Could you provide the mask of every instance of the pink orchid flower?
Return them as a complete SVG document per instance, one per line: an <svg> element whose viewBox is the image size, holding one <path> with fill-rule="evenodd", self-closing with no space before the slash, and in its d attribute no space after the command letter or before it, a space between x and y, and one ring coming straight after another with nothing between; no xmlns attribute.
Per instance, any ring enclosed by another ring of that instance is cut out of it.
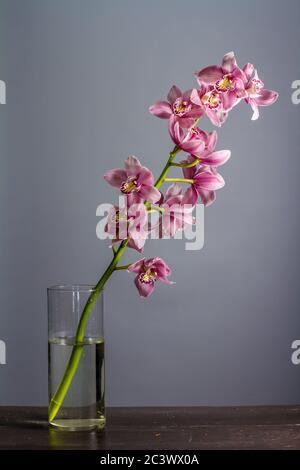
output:
<svg viewBox="0 0 300 470"><path fill-rule="evenodd" d="M128 207L124 207L112 206L108 214L106 224L104 230L113 237L112 242L113 245L130 237L127 246L132 248L142 253L148 234L145 228L147 223L148 215L144 203L134 203Z"/></svg>
<svg viewBox="0 0 300 470"><path fill-rule="evenodd" d="M221 158L220 159L216 158L213 166L201 165L197 165L191 168L183 168L184 177L188 179L194 180L193 184L186 190L184 197L184 203L194 205L197 203L199 196L201 198L201 202L206 206L210 205L215 201L216 197L215 191L224 187L225 183L223 178L216 170L216 166L220 165L224 162L228 160L229 156L225 161ZM195 159L190 155L187 160L183 162L191 162Z"/></svg>
<svg viewBox="0 0 300 470"><path fill-rule="evenodd" d="M152 203L157 202L161 196L160 192L154 187L154 178L152 172L147 168L141 165L140 161L134 156L129 156L125 161L125 169L112 169L105 173L104 178L109 184L121 190L121 192L129 197L131 203L136 203L147 200Z"/></svg>
<svg viewBox="0 0 300 470"><path fill-rule="evenodd" d="M167 97L168 101L159 101L153 104L149 109L150 113L160 118L164 119L168 119L172 116L174 116L176 121L179 122L180 126L185 128L189 128L194 122L195 118L199 118L204 113L202 105L196 104L191 101L192 90L189 90L183 93L177 86L173 86L170 90Z"/></svg>
<svg viewBox="0 0 300 470"><path fill-rule="evenodd" d="M245 100L251 107L253 111L252 120L257 120L259 116L259 106L267 106L271 105L277 101L278 97L278 93L274 91L265 89L264 87L264 83L259 79L257 71L252 64L249 63L244 66L243 71L246 77L245 88L247 95Z"/></svg>
<svg viewBox="0 0 300 470"><path fill-rule="evenodd" d="M201 163L201 165L205 165L211 167L217 167L222 165L226 163L231 155L231 151L227 150L214 151L217 141L217 134L214 130L211 134L199 128L192 128L190 132L196 133L198 136L203 141L204 145L204 151L198 154L197 156L192 154L190 155L189 162L193 161L193 157L199 159Z"/></svg>
<svg viewBox="0 0 300 470"><path fill-rule="evenodd" d="M220 94L212 85L208 87L203 85L201 88L194 93L191 98L196 105L201 103L204 107L206 115L215 126L220 127L226 120L228 116L228 111L225 111L223 105L224 99L224 95Z"/></svg>
<svg viewBox="0 0 300 470"><path fill-rule="evenodd" d="M244 87L245 79L244 73L237 65L234 53L230 52L225 55L221 66L215 65L207 67L195 73L198 82L201 88L198 91L198 96L194 92L191 98L194 103L200 105L200 102L205 107L207 115L215 125L220 126L225 120L229 111L240 102L242 98L246 97L245 86Z"/></svg>
<svg viewBox="0 0 300 470"><path fill-rule="evenodd" d="M142 259L132 264L128 267L128 272L132 272L137 273L135 280L135 284L139 292L142 297L148 297L153 291L156 281L158 280L166 284L174 284L166 278L172 273L170 269L163 259L156 257L146 260Z"/></svg>
<svg viewBox="0 0 300 470"><path fill-rule="evenodd" d="M170 116L169 123L168 130L169 128L169 133L174 143L185 152L190 153L194 155L198 155L205 150L205 143L203 140L202 135L199 134L192 128L185 132L180 126L178 122L174 116Z"/></svg>
<svg viewBox="0 0 300 470"><path fill-rule="evenodd" d="M159 238L173 237L177 231L181 231L186 224L194 225L194 219L192 215L193 210L193 206L185 202L183 192L181 187L177 182L169 186L164 197L163 194L159 203L161 208L163 211L158 223L154 228L156 235Z"/></svg>
<svg viewBox="0 0 300 470"><path fill-rule="evenodd" d="M214 130L210 132L205 131L198 127L192 127L190 130L191 133L197 133L200 139L203 141L204 145L204 149L202 153L201 154L202 158L208 154L213 152L216 146L218 137L216 131Z"/></svg>

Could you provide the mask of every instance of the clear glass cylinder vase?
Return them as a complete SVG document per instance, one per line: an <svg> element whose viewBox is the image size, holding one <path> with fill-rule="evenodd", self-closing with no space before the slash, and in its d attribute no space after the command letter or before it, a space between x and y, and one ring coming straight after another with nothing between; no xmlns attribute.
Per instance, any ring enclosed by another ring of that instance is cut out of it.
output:
<svg viewBox="0 0 300 470"><path fill-rule="evenodd" d="M49 424L53 427L63 430L77 431L103 429L105 425L105 396L104 353L103 304L103 290L95 302L84 324L84 333L78 341L78 328L81 316L84 309L94 292L94 287L85 285L59 285L48 288L47 292L48 302L48 347L49 399Z"/></svg>

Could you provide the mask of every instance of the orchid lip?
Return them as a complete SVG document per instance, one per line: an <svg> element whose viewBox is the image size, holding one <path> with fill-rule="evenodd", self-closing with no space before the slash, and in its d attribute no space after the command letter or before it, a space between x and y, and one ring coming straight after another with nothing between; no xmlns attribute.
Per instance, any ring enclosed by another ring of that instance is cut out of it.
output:
<svg viewBox="0 0 300 470"><path fill-rule="evenodd" d="M247 90L248 94L253 97L254 97L258 96L261 91L264 87L264 83L260 80L258 79L254 79L252 80L251 80L250 84Z"/></svg>
<svg viewBox="0 0 300 470"><path fill-rule="evenodd" d="M203 96L202 100L205 105L206 105L211 109L215 109L219 107L221 103L221 99L219 93L213 91Z"/></svg>
<svg viewBox="0 0 300 470"><path fill-rule="evenodd" d="M115 214L111 217L112 221L118 223L122 221L128 221L128 218L125 216L126 215L119 212L121 211L117 210Z"/></svg>
<svg viewBox="0 0 300 470"><path fill-rule="evenodd" d="M222 76L222 79L218 80L216 83L215 88L220 92L226 92L230 90L234 89L234 85L233 80L230 74L229 74Z"/></svg>
<svg viewBox="0 0 300 470"><path fill-rule="evenodd" d="M174 102L173 107L174 114L175 114L180 117L185 115L190 109L191 107L187 100L181 100L183 99L179 98Z"/></svg>
<svg viewBox="0 0 300 470"><path fill-rule="evenodd" d="M148 269L144 272L140 273L139 278L140 282L147 284L151 284L155 282L157 279L157 273L154 271L150 269Z"/></svg>
<svg viewBox="0 0 300 470"><path fill-rule="evenodd" d="M128 177L126 181L123 182L120 188L121 192L127 194L128 194L134 191L138 191L140 189L138 185L137 180L135 177Z"/></svg>

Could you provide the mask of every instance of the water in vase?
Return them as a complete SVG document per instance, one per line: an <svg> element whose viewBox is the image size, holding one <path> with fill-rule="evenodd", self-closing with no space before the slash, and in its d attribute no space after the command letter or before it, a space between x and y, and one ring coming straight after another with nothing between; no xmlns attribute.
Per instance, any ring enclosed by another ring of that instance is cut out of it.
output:
<svg viewBox="0 0 300 470"><path fill-rule="evenodd" d="M104 390L104 340L101 338L85 338L81 346L81 354L80 361L72 381L69 389L57 414L50 424L57 428L67 430L85 430L102 429L105 425ZM53 397L66 369L74 344L74 338L62 337L50 338L48 349L49 359L49 399Z"/></svg>

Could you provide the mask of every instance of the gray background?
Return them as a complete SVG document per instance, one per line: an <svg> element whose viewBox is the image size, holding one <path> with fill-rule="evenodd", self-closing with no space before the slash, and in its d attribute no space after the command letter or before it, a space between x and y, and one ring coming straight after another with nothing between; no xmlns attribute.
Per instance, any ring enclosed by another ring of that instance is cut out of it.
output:
<svg viewBox="0 0 300 470"><path fill-rule="evenodd" d="M157 175L171 147L165 122L152 117L146 109L156 100L164 98L173 82L186 89L196 84L192 72L206 65L219 62L226 51L235 50L240 64L250 61L256 64L267 86L280 91L280 102L268 109L263 109L260 121L250 122L251 111L244 103L232 112L227 123L219 132L219 149L231 148L232 158L221 171L228 185L218 193L217 202L205 213L205 245L202 251L186 252L181 241L150 242L145 251L146 256L162 255L172 267L176 287L160 286L149 300L140 300L133 284L133 275L117 273L106 288L107 390L108 404L115 405L207 405L300 403L300 369L290 363L291 342L300 337L299 304L299 108L291 103L291 82L300 78L299 25L300 1L254 1L146 0L1 0L0 5L0 78L7 82L7 104L0 107L1 298L0 338L7 342L7 365L0 367L0 404L47 404L47 335L46 286L56 283L94 283L112 256L107 242L96 239L96 208L99 203L116 200L118 194L102 180L103 171L119 166L130 153L139 156ZM124 261L136 260L136 254L131 249Z"/></svg>

